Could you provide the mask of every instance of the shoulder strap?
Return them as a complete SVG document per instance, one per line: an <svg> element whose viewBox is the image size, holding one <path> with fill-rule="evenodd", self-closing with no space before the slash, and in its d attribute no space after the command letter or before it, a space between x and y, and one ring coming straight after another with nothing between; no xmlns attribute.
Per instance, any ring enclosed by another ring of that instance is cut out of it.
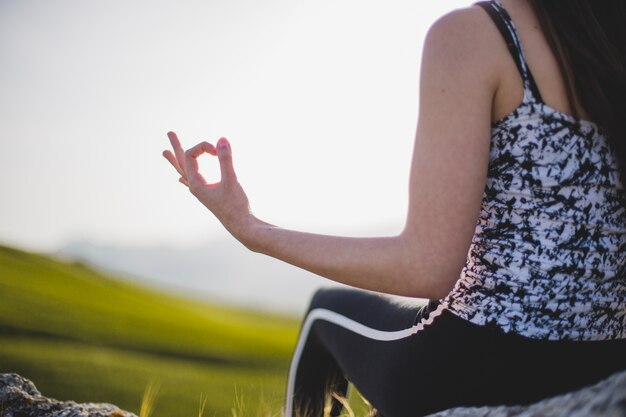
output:
<svg viewBox="0 0 626 417"><path fill-rule="evenodd" d="M524 87L529 88L535 99L541 102L543 101L533 76L528 67L525 58L519 37L512 20L507 12L498 0L480 1L475 4L483 8L491 18L497 27L507 44L509 51L515 62L522 78L524 82Z"/></svg>

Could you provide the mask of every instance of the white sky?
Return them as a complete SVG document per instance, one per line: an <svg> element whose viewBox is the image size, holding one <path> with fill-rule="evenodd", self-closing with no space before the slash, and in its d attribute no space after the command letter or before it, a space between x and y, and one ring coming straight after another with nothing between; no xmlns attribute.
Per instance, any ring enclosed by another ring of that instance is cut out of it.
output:
<svg viewBox="0 0 626 417"><path fill-rule="evenodd" d="M450 10L471 4L470 0L207 0L203 1L123 0L0 0L0 242L38 250L52 250L70 239L82 238L112 244L187 244L226 234L210 214L177 181L177 176L160 153L168 144L166 132L174 129L186 146L224 136L231 140L238 175L258 217L285 227L328 233L395 233L402 227L407 201L408 172L417 117L419 65L424 34L435 19ZM206 158L208 177L217 178L216 160Z"/></svg>

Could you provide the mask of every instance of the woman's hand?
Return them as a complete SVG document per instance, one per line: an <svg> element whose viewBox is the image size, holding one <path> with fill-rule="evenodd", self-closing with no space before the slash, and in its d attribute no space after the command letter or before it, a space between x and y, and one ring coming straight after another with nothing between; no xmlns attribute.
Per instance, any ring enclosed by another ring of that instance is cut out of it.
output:
<svg viewBox="0 0 626 417"><path fill-rule="evenodd" d="M180 175L179 181L188 187L191 193L210 210L234 237L242 241L254 218L251 213L248 199L237 179L232 160L232 151L229 143L225 138L221 138L215 146L207 142L202 142L185 151L182 147L175 132L168 132L168 136L174 152L165 149L163 156L170 162ZM207 182L200 172L197 158L206 153L218 157L220 166L221 178L220 182L211 184Z"/></svg>

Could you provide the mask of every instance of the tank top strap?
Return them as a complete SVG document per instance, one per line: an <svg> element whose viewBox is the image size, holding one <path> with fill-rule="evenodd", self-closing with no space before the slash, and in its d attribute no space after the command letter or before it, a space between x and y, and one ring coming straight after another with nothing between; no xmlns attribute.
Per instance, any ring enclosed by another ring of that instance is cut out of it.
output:
<svg viewBox="0 0 626 417"><path fill-rule="evenodd" d="M536 101L543 102L542 98L531 72L527 64L520 39L514 24L510 16L499 0L491 0L489 1L480 1L475 3L486 11L497 27L507 44L509 51L515 62L522 78L524 84L525 96L528 91Z"/></svg>

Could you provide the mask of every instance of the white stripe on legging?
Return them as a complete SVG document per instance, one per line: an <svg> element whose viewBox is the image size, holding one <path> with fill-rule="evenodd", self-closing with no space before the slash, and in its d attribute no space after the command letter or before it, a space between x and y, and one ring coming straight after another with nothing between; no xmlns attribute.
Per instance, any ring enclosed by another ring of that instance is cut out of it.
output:
<svg viewBox="0 0 626 417"><path fill-rule="evenodd" d="M319 308L311 310L304 321L296 349L293 356L290 368L288 380L285 417L297 417L292 415L293 411L293 404L294 388L296 374L303 348L313 323L317 320L324 320L342 327L362 336L375 340L382 341L394 341L408 337L420 331L427 325L431 324L435 317L439 316L445 308L443 304L440 304L437 309L431 312L427 318L423 318L418 324L406 329L395 331L384 331L371 328L347 317L327 309Z"/></svg>

